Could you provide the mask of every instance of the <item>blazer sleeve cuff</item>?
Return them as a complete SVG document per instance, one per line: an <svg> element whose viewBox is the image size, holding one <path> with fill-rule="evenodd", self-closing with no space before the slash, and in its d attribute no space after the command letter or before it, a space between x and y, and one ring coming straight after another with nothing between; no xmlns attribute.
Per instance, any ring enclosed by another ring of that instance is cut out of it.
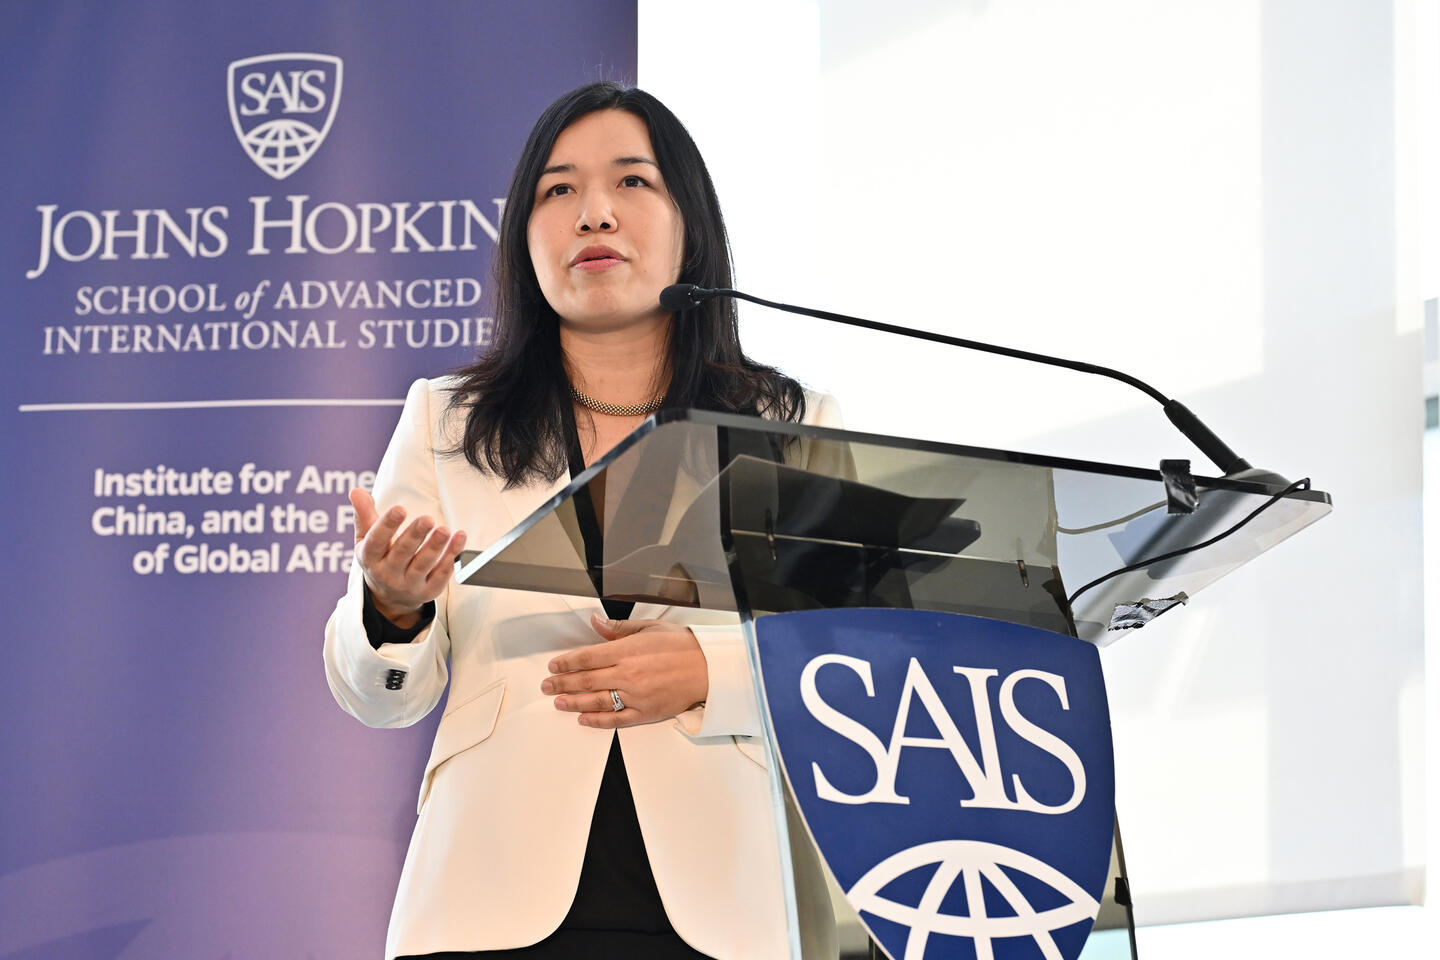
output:
<svg viewBox="0 0 1440 960"><path fill-rule="evenodd" d="M374 647L365 626L363 590L357 568L353 571L351 587L338 603L325 629L324 661L329 688L341 708L371 727L400 727L416 723L433 707L449 676L444 653L449 648L442 618L434 618L407 643L384 642Z"/></svg>
<svg viewBox="0 0 1440 960"><path fill-rule="evenodd" d="M708 675L708 695L705 703L678 716L677 720L688 735L699 738L718 736L759 736L761 732L760 714L741 625L736 624L721 625L693 625L689 627L696 637L706 660Z"/></svg>

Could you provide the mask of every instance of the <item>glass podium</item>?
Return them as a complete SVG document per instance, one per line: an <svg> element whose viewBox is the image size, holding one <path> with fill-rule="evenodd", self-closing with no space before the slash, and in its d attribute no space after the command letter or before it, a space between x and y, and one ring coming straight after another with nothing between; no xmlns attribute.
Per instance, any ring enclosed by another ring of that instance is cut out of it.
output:
<svg viewBox="0 0 1440 960"><path fill-rule="evenodd" d="M1329 495L1303 486L1230 478L1193 478L1194 498L1175 497L1172 477L1153 470L805 426L703 411L661 411L548 502L485 551L468 551L457 561L456 578L466 584L729 611L745 624L759 702L764 704L752 622L768 614L835 608L900 608L972 615L1037 627L1102 646L1193 598L1210 584L1331 512ZM1133 925L1117 830L1111 880L1095 929ZM778 828L786 836L785 785L767 726L767 746ZM577 509L592 510L604 533L603 557L587 557Z"/></svg>

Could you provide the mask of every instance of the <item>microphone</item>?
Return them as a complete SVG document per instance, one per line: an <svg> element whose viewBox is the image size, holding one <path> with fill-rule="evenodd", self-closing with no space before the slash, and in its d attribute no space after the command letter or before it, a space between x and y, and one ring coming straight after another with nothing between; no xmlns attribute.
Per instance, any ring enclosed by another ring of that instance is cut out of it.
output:
<svg viewBox="0 0 1440 960"><path fill-rule="evenodd" d="M1229 478L1251 480L1269 484L1288 485L1286 478L1269 471L1257 470L1230 448L1188 408L1137 378L1112 368L886 323L771 301L728 288L704 288L694 284L673 284L661 291L659 302L664 309L681 313L716 297L729 297L804 316L1055 366L1115 379L1142 391L1160 403L1168 419Z"/></svg>
<svg viewBox="0 0 1440 960"><path fill-rule="evenodd" d="M720 294L722 290L702 288L693 284L674 284L662 289L659 298L660 307L672 312L681 312L692 308Z"/></svg>

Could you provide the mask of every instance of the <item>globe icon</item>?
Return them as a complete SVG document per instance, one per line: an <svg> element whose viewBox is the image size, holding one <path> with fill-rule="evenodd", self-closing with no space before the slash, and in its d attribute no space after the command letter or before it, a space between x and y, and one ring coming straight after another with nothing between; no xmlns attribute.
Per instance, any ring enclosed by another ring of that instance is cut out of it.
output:
<svg viewBox="0 0 1440 960"><path fill-rule="evenodd" d="M253 160L267 173L277 179L284 179L305 163L318 147L322 136L315 128L299 120L282 117L264 122L242 135L242 143Z"/></svg>
<svg viewBox="0 0 1440 960"><path fill-rule="evenodd" d="M908 927L910 931L898 960L922 960L932 933L971 939L977 960L994 960L997 942L1018 937L1031 940L1046 960L1074 960L1062 953L1051 933L1083 921L1092 921L1100 909L1097 900L1064 874L1035 857L998 844L960 840L943 840L918 845L893 854L870 869L845 894L855 910ZM927 866L935 870L916 904L901 903L881 895L880 891L897 878ZM1068 901L1054 908L1036 911L1006 871L1024 874L1049 886ZM939 913L943 901L956 882L962 884L970 914L966 916ZM988 916L981 881L987 882L1013 910L1011 915Z"/></svg>

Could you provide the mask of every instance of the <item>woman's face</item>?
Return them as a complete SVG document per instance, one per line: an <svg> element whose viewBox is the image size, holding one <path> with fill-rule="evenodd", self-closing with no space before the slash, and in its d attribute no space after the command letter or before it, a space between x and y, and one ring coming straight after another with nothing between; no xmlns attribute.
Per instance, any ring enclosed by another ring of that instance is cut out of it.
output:
<svg viewBox="0 0 1440 960"><path fill-rule="evenodd" d="M627 111L608 109L582 116L559 134L539 180L527 231L529 252L543 295L564 322L578 329L597 332L667 315L657 302L661 289L677 281L683 258L683 222L661 176L645 123Z"/></svg>

